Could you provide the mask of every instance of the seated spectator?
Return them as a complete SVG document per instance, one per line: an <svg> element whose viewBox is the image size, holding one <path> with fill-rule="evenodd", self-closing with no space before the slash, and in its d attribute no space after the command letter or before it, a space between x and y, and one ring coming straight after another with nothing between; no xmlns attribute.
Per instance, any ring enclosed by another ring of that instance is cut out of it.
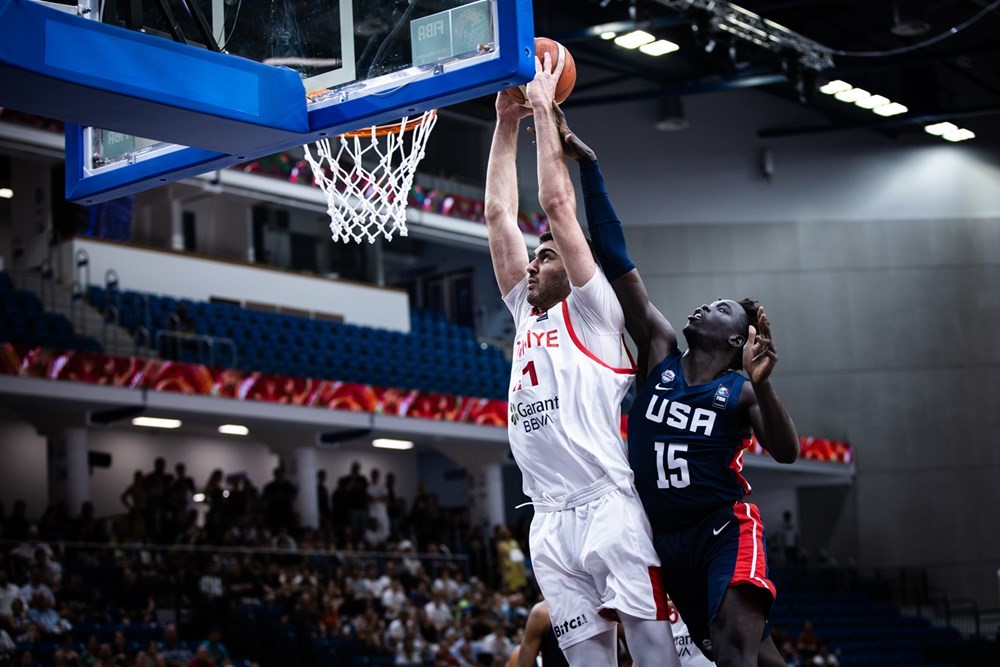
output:
<svg viewBox="0 0 1000 667"><path fill-rule="evenodd" d="M840 663L836 655L830 652L829 647L826 643L821 643L816 654L808 664L821 667L839 667Z"/></svg>
<svg viewBox="0 0 1000 667"><path fill-rule="evenodd" d="M4 567L0 571L0 618L11 616L11 607L15 599L19 599L23 601L21 590L18 586L9 580L8 572Z"/></svg>
<svg viewBox="0 0 1000 667"><path fill-rule="evenodd" d="M0 628L0 664L9 664L13 657L16 646L12 638L5 629Z"/></svg>
<svg viewBox="0 0 1000 667"><path fill-rule="evenodd" d="M423 667L425 660L424 653L421 640L412 633L408 633L404 638L396 652L394 663L397 667Z"/></svg>
<svg viewBox="0 0 1000 667"><path fill-rule="evenodd" d="M53 554L50 546L46 543L39 540L39 530L37 525L32 525L28 528L27 535L27 541L20 544L9 552L11 557L19 560L27 564L34 563L36 558L35 554L37 549L42 549L50 558Z"/></svg>
<svg viewBox="0 0 1000 667"><path fill-rule="evenodd" d="M401 583L397 580L392 580L388 587L383 591L380 600L387 616L391 618L396 617L407 602L407 596Z"/></svg>
<svg viewBox="0 0 1000 667"><path fill-rule="evenodd" d="M11 607L11 613L7 619L9 630L11 635L16 641L27 632L31 622L28 616L28 610L22 598L19 597L14 600Z"/></svg>
<svg viewBox="0 0 1000 667"><path fill-rule="evenodd" d="M436 636L440 636L447 627L451 624L453 617L453 612L445 599L445 595L443 589L439 589L433 593L433 599L424 605L424 611L427 615L429 621L436 631Z"/></svg>
<svg viewBox="0 0 1000 667"><path fill-rule="evenodd" d="M452 577L452 568L446 565L440 568L439 575L434 581L432 585L432 592L443 591L445 600L450 603L459 600L462 594L462 582Z"/></svg>
<svg viewBox="0 0 1000 667"><path fill-rule="evenodd" d="M97 655L98 659L96 665L99 667L112 667L116 665L116 660L110 643L104 642L99 645Z"/></svg>
<svg viewBox="0 0 1000 667"><path fill-rule="evenodd" d="M58 637L70 631L73 626L65 619L60 617L59 613L55 610L49 600L42 591L38 590L30 598L28 617L32 624L36 624L43 635L48 638Z"/></svg>
<svg viewBox="0 0 1000 667"><path fill-rule="evenodd" d="M803 627L796 640L796 650L803 662L808 664L816 654L818 650L819 640L813 629L813 624L811 620L807 619L803 622Z"/></svg>
<svg viewBox="0 0 1000 667"><path fill-rule="evenodd" d="M193 658L188 662L186 667L216 667L216 663L212 658L206 646L202 645L198 647L198 648Z"/></svg>
<svg viewBox="0 0 1000 667"><path fill-rule="evenodd" d="M96 635L91 635L84 646L83 650L80 657L81 667L95 667L100 664L99 652L100 646Z"/></svg>
<svg viewBox="0 0 1000 667"><path fill-rule="evenodd" d="M81 664L81 657L74 647L73 639L71 633L64 633L60 644L54 655L54 663L56 667L79 667Z"/></svg>
<svg viewBox="0 0 1000 667"><path fill-rule="evenodd" d="M219 628L214 627L210 629L208 639L202 642L196 654L196 660L201 654L201 650L205 649L209 657L215 665L221 666L231 664L229 654L226 648L221 642L221 632Z"/></svg>
<svg viewBox="0 0 1000 667"><path fill-rule="evenodd" d="M164 629L161 655L165 662L167 667L184 667L193 660L195 656L190 649L183 645L179 640L176 626L173 624L168 624Z"/></svg>
<svg viewBox="0 0 1000 667"><path fill-rule="evenodd" d="M26 600L30 602L36 591L40 591L46 598L50 604L55 604L56 597L52 590L42 577L42 571L35 567L31 567L31 573L28 578L28 583L21 587L21 599Z"/></svg>
<svg viewBox="0 0 1000 667"><path fill-rule="evenodd" d="M504 664L514 650L515 646L511 639L507 636L507 631L506 624L498 621L494 624L493 632L488 635L479 641L477 655L483 653L487 653L491 655L495 658L499 656L502 660L501 664Z"/></svg>
<svg viewBox="0 0 1000 667"><path fill-rule="evenodd" d="M116 596L119 602L119 615L134 622L152 622L155 618L155 601L130 567L122 569L120 586L116 592Z"/></svg>
<svg viewBox="0 0 1000 667"><path fill-rule="evenodd" d="M125 633L121 630L114 631L111 647L114 663L120 662L127 665L132 664L132 651L126 638Z"/></svg>
<svg viewBox="0 0 1000 667"><path fill-rule="evenodd" d="M34 659L32 651L28 650L24 650L21 654L17 662L18 667L43 667L42 663Z"/></svg>

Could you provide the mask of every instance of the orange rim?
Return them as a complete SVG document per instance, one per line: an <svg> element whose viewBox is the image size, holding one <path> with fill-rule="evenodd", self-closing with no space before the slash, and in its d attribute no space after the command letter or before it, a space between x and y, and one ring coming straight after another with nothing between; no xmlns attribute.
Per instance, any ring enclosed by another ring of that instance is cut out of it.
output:
<svg viewBox="0 0 1000 667"><path fill-rule="evenodd" d="M374 132L375 136L383 136L392 133L408 132L425 122L436 115L436 108L427 112L426 119L423 113L416 118L408 121L401 129L399 121L392 123L378 125L374 126ZM339 136L348 137L362 137L371 136L373 131L373 127L369 127L343 133Z"/></svg>

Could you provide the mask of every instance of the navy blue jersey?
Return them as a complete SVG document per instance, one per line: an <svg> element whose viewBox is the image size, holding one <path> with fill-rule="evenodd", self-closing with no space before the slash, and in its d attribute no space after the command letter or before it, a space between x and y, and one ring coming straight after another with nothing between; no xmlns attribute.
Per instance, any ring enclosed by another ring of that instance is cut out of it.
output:
<svg viewBox="0 0 1000 667"><path fill-rule="evenodd" d="M741 473L743 450L750 444L750 428L740 424L737 404L746 377L732 370L706 384L689 386L684 377L680 351L664 358L639 389L629 414L628 427L629 458L638 492L654 530L691 524L709 513L739 501L751 490Z"/></svg>

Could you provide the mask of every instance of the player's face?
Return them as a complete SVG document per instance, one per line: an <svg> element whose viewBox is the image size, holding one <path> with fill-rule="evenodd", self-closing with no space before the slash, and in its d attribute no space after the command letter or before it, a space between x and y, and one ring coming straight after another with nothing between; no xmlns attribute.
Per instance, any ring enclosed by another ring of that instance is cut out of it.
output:
<svg viewBox="0 0 1000 667"><path fill-rule="evenodd" d="M689 316L683 330L690 343L693 335L699 339L717 341L728 341L731 345L735 342L740 345L745 341L747 325L746 315L742 307L736 302L732 300L718 300L708 304L703 304ZM734 336L741 340L733 341Z"/></svg>
<svg viewBox="0 0 1000 667"><path fill-rule="evenodd" d="M566 297L569 292L569 282L562 259L557 250L553 241L546 241L536 249L534 258L527 267L528 279L528 291L527 302L538 309L547 309Z"/></svg>

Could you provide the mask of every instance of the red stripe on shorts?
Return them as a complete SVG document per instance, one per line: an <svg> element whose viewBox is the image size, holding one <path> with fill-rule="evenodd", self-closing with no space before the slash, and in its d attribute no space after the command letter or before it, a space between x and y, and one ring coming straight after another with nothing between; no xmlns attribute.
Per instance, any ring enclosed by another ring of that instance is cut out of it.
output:
<svg viewBox="0 0 1000 667"><path fill-rule="evenodd" d="M649 566L648 570L656 609L656 620L668 620L670 612L667 596L663 588L661 567L657 566Z"/></svg>
<svg viewBox="0 0 1000 667"><path fill-rule="evenodd" d="M772 582L767 577L766 555L763 540L763 527L758 508L753 504L738 502L733 507L734 513L738 522L739 532L737 558L732 578L729 585L749 584L769 591L773 598L776 594L776 590Z"/></svg>

